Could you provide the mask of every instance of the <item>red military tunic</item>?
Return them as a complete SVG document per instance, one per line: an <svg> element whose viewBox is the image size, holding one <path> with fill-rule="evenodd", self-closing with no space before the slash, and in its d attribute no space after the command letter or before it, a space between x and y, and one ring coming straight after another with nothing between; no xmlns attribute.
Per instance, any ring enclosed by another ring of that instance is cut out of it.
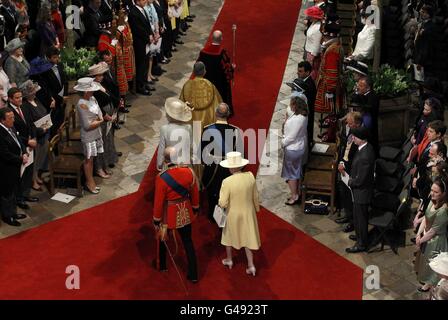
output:
<svg viewBox="0 0 448 320"><path fill-rule="evenodd" d="M127 22L124 26L119 26L119 30L121 34L122 44L123 50L124 68L127 80L129 82L133 80L136 74L135 57L133 45L133 38L131 30Z"/></svg>
<svg viewBox="0 0 448 320"><path fill-rule="evenodd" d="M168 172L174 180L185 188L190 191L190 198L184 198L170 187L160 176L163 172L156 177L155 186L154 210L153 217L155 221L162 221L162 224L167 224L168 229L175 229L183 227L191 223L195 217L192 208L199 208L199 191L197 182L193 171L189 167L177 166L168 168L165 172ZM166 208L166 215L165 212L165 206Z"/></svg>
<svg viewBox="0 0 448 320"><path fill-rule="evenodd" d="M318 76L316 84L317 90L316 98L314 108L315 108L315 112L324 113L338 112L343 102L343 96L341 88L341 82L340 75L343 56L343 51L342 46L338 40L331 43L324 53L323 53ZM333 110L335 106L327 104L325 97L326 93L331 93L334 95L334 99L336 106L336 110Z"/></svg>

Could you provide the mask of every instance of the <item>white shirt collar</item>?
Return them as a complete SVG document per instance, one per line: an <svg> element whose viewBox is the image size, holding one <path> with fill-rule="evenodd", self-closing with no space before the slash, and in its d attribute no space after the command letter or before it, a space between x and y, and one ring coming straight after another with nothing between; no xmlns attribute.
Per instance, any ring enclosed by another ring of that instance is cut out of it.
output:
<svg viewBox="0 0 448 320"><path fill-rule="evenodd" d="M367 142L365 142L365 143L361 145L358 147L358 151L359 151L363 148L369 143Z"/></svg>

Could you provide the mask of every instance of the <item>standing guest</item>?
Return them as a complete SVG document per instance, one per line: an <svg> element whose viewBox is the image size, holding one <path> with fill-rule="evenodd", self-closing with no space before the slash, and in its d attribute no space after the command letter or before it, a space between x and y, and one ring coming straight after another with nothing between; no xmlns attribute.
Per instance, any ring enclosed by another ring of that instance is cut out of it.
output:
<svg viewBox="0 0 448 320"><path fill-rule="evenodd" d="M316 97L316 86L314 81L311 75L312 68L311 64L307 61L303 61L298 64L298 70L297 72L298 78L303 80L304 84L304 93L307 99L308 111L308 141L310 145L313 142L314 138L314 105Z"/></svg>
<svg viewBox="0 0 448 320"><path fill-rule="evenodd" d="M174 97L165 99L165 110L168 123L164 125L160 128L160 137L157 156L157 166L158 170L162 171L164 162L164 150L168 147L172 147L176 146L176 155L177 163L185 165L191 164L192 146L192 128L190 122L192 118L192 111L184 102Z"/></svg>
<svg viewBox="0 0 448 320"><path fill-rule="evenodd" d="M100 26L103 22L102 21L103 17L100 10L102 0L89 0L88 5L84 7L84 12L82 16L86 32L83 34L84 45L88 47L95 47L97 46L100 34Z"/></svg>
<svg viewBox="0 0 448 320"><path fill-rule="evenodd" d="M74 90L81 92L83 97L78 101L77 110L81 126L80 130L81 134L81 141L83 146L84 156L84 172L86 180L86 190L93 194L98 194L100 189L96 184L93 175L93 158L104 152L102 136L100 126L104 122L102 113L97 101L93 95L95 91L100 90L100 86L95 82L93 78L86 77L78 80Z"/></svg>
<svg viewBox="0 0 448 320"><path fill-rule="evenodd" d="M360 97L360 100L370 114L372 119L370 137L370 141L375 150L377 155L379 151L378 123L379 111L379 99L378 95L374 92L373 88L373 84L372 80L368 77L363 77L358 80L357 85L357 93Z"/></svg>
<svg viewBox="0 0 448 320"><path fill-rule="evenodd" d="M21 166L27 163L28 159L28 156L25 151L25 147L21 143L16 134L14 128L14 114L10 108L0 108L0 172L2 179L0 179L0 208L2 220L9 225L14 226L21 226L21 223L16 220L26 218L26 215L17 213L16 200L16 196L15 192L19 184Z"/></svg>
<svg viewBox="0 0 448 320"><path fill-rule="evenodd" d="M16 26L18 25L17 16L16 10L14 5L12 4L10 0L2 0L0 6L0 13L4 18L5 22L5 26L4 39L3 36L0 40L0 51L4 51L2 50L5 49L4 44L9 42L15 38L15 34Z"/></svg>
<svg viewBox="0 0 448 320"><path fill-rule="evenodd" d="M51 113L51 116L53 124L51 131L51 135L54 135L64 121L65 117L65 110L68 93L68 80L67 80L63 65L60 60L60 50L55 47L50 47L45 55L47 59L52 65L51 69L48 70L41 76L44 81L46 90L55 101L55 105L54 109Z"/></svg>
<svg viewBox="0 0 448 320"><path fill-rule="evenodd" d="M430 195L431 201L426 210L424 216L419 219L416 223L421 223L417 233L416 244L418 251L415 264L418 281L424 285L417 290L421 292L427 292L432 287L436 285L440 279L436 273L429 267L429 259L433 258L435 253L448 251L447 234L448 217L447 200L447 186L446 181L441 178L436 178L431 187Z"/></svg>
<svg viewBox="0 0 448 320"><path fill-rule="evenodd" d="M412 143L416 145L421 143L425 135L429 123L435 120L440 120L437 114L441 111L441 106L440 101L436 98L431 97L426 99L424 105L422 114L418 120L415 128L415 132L413 136Z"/></svg>
<svg viewBox="0 0 448 320"><path fill-rule="evenodd" d="M17 13L17 20L18 24L24 24L29 25L30 21L29 22L29 17L27 11L27 6L25 0L13 0L13 3L15 7L15 9Z"/></svg>
<svg viewBox="0 0 448 320"><path fill-rule="evenodd" d="M37 144L34 150L34 167L32 189L38 191L42 191L41 186L43 182L40 176L40 172L48 169L48 152L49 132L48 128L44 128L36 127L36 136ZM36 96L36 94L41 88L37 83L29 80L24 83L20 86L24 100L22 108L23 112L30 114L31 121L34 122L48 115L48 110L39 100Z"/></svg>
<svg viewBox="0 0 448 320"><path fill-rule="evenodd" d="M17 38L15 38L9 42L5 48L9 55L5 62L4 69L10 80L12 86L19 86L28 79L28 75L30 67L29 63L25 58L23 52L24 42Z"/></svg>
<svg viewBox="0 0 448 320"><path fill-rule="evenodd" d="M39 11L39 14L37 20L37 28L41 41L41 49L40 51L42 56L45 55L48 49L53 46L60 49L60 45L57 33L52 21L51 9L52 8L46 5L42 5Z"/></svg>
<svg viewBox="0 0 448 320"><path fill-rule="evenodd" d="M229 152L236 151L243 153L243 147L242 136L239 128L228 123L228 119L230 115L230 107L225 103L221 103L216 109L216 122L208 126L204 127L201 140L201 147L202 163L204 166L204 170L202 179L202 183L206 191L208 203L208 216L209 220L213 221L214 208L218 204L219 194L223 180L231 175L229 171L218 164L225 159L225 155Z"/></svg>
<svg viewBox="0 0 448 320"><path fill-rule="evenodd" d="M369 205L373 196L374 184L374 175L375 155L373 147L367 142L368 130L364 127L361 127L351 130L355 144L359 147L354 157L348 182L348 186L352 189L353 197L353 213L355 233L355 237L349 237L353 240L356 240L356 244L353 247L345 249L347 253L354 253L366 251L368 247L368 211ZM344 176L347 172L342 170L341 174Z"/></svg>
<svg viewBox="0 0 448 320"><path fill-rule="evenodd" d="M285 121L283 125L283 133L282 146L284 149L284 156L281 177L285 179L290 189L291 195L285 204L290 205L298 204L300 202L301 184L301 180L303 176L303 166L307 158L308 144L307 131L308 111L306 97L302 94L298 93L290 99L290 112L287 113Z"/></svg>
<svg viewBox="0 0 448 320"><path fill-rule="evenodd" d="M339 140L338 161L339 161L338 170L341 175L345 172L350 175L354 157L358 150L358 146L354 142L352 131L353 130L362 126L362 115L358 112L348 112L345 122L341 129ZM340 193L340 197L344 211L344 217L335 220L336 223L347 223L343 230L345 232L350 232L354 230L353 219L353 203L351 191L346 184L342 182L342 176L338 179L338 190Z"/></svg>
<svg viewBox="0 0 448 320"><path fill-rule="evenodd" d="M129 13L129 22L133 37L133 43L137 68L136 72L137 92L144 95L151 95L149 88L148 77L149 59L146 49L154 40L154 35L151 28L150 19L144 8L148 0L135 0L135 5L131 6Z"/></svg>
<svg viewBox="0 0 448 320"><path fill-rule="evenodd" d="M135 56L134 51L133 42L133 38L130 26L128 22L128 18L123 7L119 11L117 25L117 29L121 36L120 38L123 51L123 57L125 74L128 82L132 82L136 74Z"/></svg>
<svg viewBox="0 0 448 320"><path fill-rule="evenodd" d="M321 23L324 18L324 13L322 9L317 6L313 6L305 10L304 13L308 19L311 23L306 32L305 48L306 60L312 65L312 69L311 76L313 80L317 79L320 63L320 56L322 35L321 30Z"/></svg>
<svg viewBox="0 0 448 320"><path fill-rule="evenodd" d="M8 92L8 107L14 112L14 127L17 132L17 135L23 145L27 147L28 151L26 152L33 152L37 145L36 136L36 129L31 116L28 110L22 109L23 101L23 96L21 90L18 88L11 88ZM34 162L26 167L22 175L21 174L19 185L16 191L16 198L18 206L23 209L28 209L31 207L24 201L31 202L35 202L39 201L39 198L30 196L30 193L32 185Z"/></svg>
<svg viewBox="0 0 448 320"><path fill-rule="evenodd" d="M167 271L166 260L166 238L168 230L175 230L179 233L184 247L188 262L188 268L187 279L194 283L198 282L197 262L193 242L191 238L192 230L191 224L195 219L199 211L199 195L198 182L192 170L186 166L180 165L176 159L177 152L174 147L169 147L164 150L164 159L167 169L157 176L155 182L155 191L153 221L157 233L158 253L156 268L161 271Z"/></svg>
<svg viewBox="0 0 448 320"><path fill-rule="evenodd" d="M173 34L170 18L168 15L168 5L167 0L155 0L154 5L159 15L159 19L160 29L162 37L162 44L163 58L162 63L169 63L172 56Z"/></svg>
<svg viewBox="0 0 448 320"><path fill-rule="evenodd" d="M47 71L52 69L53 65L52 63L38 56L30 61L30 68L29 75L30 79L38 84L41 88L41 90L37 91L36 95L38 100L47 108L48 114L56 107L56 103L51 94L51 93L43 76Z"/></svg>
<svg viewBox="0 0 448 320"><path fill-rule="evenodd" d="M207 71L204 77L206 79L213 83L219 92L223 100L230 108L231 115L235 114L234 113L232 101L232 94L231 90L234 70L229 56L225 48L222 47L222 40L223 38L221 30L215 30L212 36L212 40L211 44L205 46L201 51L198 60L203 62Z"/></svg>
<svg viewBox="0 0 448 320"><path fill-rule="evenodd" d="M157 65L157 57L160 53L162 40L160 35L159 26L158 16L153 4L153 0L147 0L146 6L144 8L145 11L150 23L151 27L152 34L151 41L149 49L149 58L148 71L147 82L153 85L155 81L158 81L158 78L152 74L153 66Z"/></svg>
<svg viewBox="0 0 448 320"><path fill-rule="evenodd" d="M221 166L230 170L231 176L223 180L219 198L219 206L226 209L227 213L226 225L223 229L221 240L221 244L226 247L226 259L222 259L222 263L230 269L233 267L232 252L232 248L239 250L244 247L247 259L248 266L245 273L255 276L256 272L256 268L253 261L253 254L251 250L258 250L261 245L256 214L260 210L259 203L258 192L255 179L252 173L242 171L249 161L243 158L239 152L230 152L226 154L226 159L220 162Z"/></svg>
<svg viewBox="0 0 448 320"><path fill-rule="evenodd" d="M63 48L64 47L65 39L65 29L64 22L62 14L60 10L60 0L52 0L51 3L51 20L54 26L55 30L56 31L59 43L59 48Z"/></svg>
<svg viewBox="0 0 448 320"><path fill-rule="evenodd" d="M106 179L110 178L111 172L107 169L110 165L114 165L118 162L118 158L115 146L114 135L114 129L112 124L116 119L113 118L116 116L120 99L119 96L115 95L102 85L104 82L104 75L109 69L107 63L101 62L94 65L89 68L89 76L94 77L94 81L100 86L100 89L94 92L94 96L97 101L103 115L104 122L100 125L104 152L99 154L95 159L96 174L102 178Z"/></svg>

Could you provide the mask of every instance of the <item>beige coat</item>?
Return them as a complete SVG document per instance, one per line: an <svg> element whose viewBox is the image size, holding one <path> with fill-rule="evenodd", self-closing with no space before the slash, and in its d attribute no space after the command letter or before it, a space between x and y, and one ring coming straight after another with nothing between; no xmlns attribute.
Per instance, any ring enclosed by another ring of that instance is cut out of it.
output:
<svg viewBox="0 0 448 320"><path fill-rule="evenodd" d="M256 250L260 248L260 240L256 212L260 209L259 205L258 194L255 178L251 172L239 172L223 180L220 192L219 206L227 209L228 217L222 235L221 244L227 246L231 246L236 249L246 247L252 250Z"/></svg>

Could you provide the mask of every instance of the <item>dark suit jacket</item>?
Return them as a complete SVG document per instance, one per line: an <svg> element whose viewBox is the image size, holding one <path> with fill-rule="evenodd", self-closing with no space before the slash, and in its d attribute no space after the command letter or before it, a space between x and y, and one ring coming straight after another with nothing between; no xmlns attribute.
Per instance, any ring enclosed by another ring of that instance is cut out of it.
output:
<svg viewBox="0 0 448 320"><path fill-rule="evenodd" d="M24 147L20 148L8 132L0 125L0 172L1 176L0 183L0 195L7 195L13 193L17 186L19 182L20 176L20 169L22 162L21 155Z"/></svg>
<svg viewBox="0 0 448 320"><path fill-rule="evenodd" d="M118 82L114 76L113 72L106 72L104 75L103 80L101 84L107 91L114 106L114 108L118 108L120 99L120 95Z"/></svg>
<svg viewBox="0 0 448 320"><path fill-rule="evenodd" d="M113 11L112 11L114 7L113 1L111 0L102 0L102 2L100 8L101 16L100 23L107 23L112 21L113 17Z"/></svg>
<svg viewBox="0 0 448 320"><path fill-rule="evenodd" d="M99 24L102 23L103 18L100 9L96 12L88 6L84 7L84 12L82 16L83 21L85 28L85 32L83 36L85 46L92 47L97 47L101 31L100 32Z"/></svg>
<svg viewBox="0 0 448 320"><path fill-rule="evenodd" d="M59 73L61 79L60 83L56 75L52 69L49 70L43 73L41 77L45 84L45 89L53 99L54 98L58 107L62 102L63 98L58 95L61 90L64 89L63 93L64 97L68 95L68 82L66 78L65 72L61 63L57 65ZM45 101L42 101L44 104L45 105Z"/></svg>
<svg viewBox="0 0 448 320"><path fill-rule="evenodd" d="M425 67L427 67L433 64L433 58L435 46L437 41L436 36L436 27L432 21L427 21L429 22L424 23L420 30L420 32L417 36L415 40L415 46L413 54L414 62Z"/></svg>
<svg viewBox="0 0 448 320"><path fill-rule="evenodd" d="M313 79L309 75L304 82L306 86L305 91L305 96L307 97L308 105L310 111L314 112L314 105L316 97L317 91L315 83Z"/></svg>
<svg viewBox="0 0 448 320"><path fill-rule="evenodd" d="M15 117L14 126L15 129L18 133L18 137L21 142L26 146L28 145L28 140L36 137L36 128L33 121L32 115L29 110L30 109L25 108L21 108L23 114L25 119L25 122L22 118L19 113L15 111L12 106L8 102L8 106L13 112Z"/></svg>
<svg viewBox="0 0 448 320"><path fill-rule="evenodd" d="M373 147L368 143L360 150L358 150L353 160L349 182L349 186L351 187L353 194L354 199L354 203L361 204L370 204L373 196L374 184L374 175L375 153Z"/></svg>
<svg viewBox="0 0 448 320"><path fill-rule="evenodd" d="M4 16L5 22L5 32L6 43L7 43L12 40L15 36L15 30L17 25L17 21L14 12L16 11L13 9L14 10L9 9L9 11L4 5L0 5L0 14ZM14 8L14 4L13 6L12 4L12 8Z"/></svg>
<svg viewBox="0 0 448 320"><path fill-rule="evenodd" d="M370 108L369 110L372 117L372 124L371 141L376 153L378 150L379 139L378 134L378 129L379 107L379 98L377 94L373 91L371 91L365 95L366 103L369 107Z"/></svg>
<svg viewBox="0 0 448 320"><path fill-rule="evenodd" d="M130 7L129 18L129 22L131 29L133 37L133 43L135 51L136 56L139 55L140 57L147 54L145 52L146 46L149 42L149 37L153 34L152 31L151 26L149 22L146 18L144 14L134 5Z"/></svg>

